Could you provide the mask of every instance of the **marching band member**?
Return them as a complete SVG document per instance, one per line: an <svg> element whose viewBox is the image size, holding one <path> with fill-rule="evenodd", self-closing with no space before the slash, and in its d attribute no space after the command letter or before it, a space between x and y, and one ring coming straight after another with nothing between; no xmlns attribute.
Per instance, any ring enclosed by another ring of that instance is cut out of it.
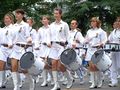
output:
<svg viewBox="0 0 120 90"><path fill-rule="evenodd" d="M28 18L27 21L28 25L29 23L30 29L30 34L32 41L33 47L29 47L28 49L34 53L35 58L36 58L40 57L39 52L40 54L40 42L39 37L40 39L39 35L40 37L39 33L39 29L34 29L33 26L35 23L34 19L32 18ZM38 83L39 81L40 76L39 75L35 78L35 82Z"/></svg>
<svg viewBox="0 0 120 90"><path fill-rule="evenodd" d="M68 37L69 42L68 40L68 45L72 45L70 47L74 48L79 47L80 47L81 44L81 48L84 41L84 38L81 33L81 32L77 30L77 26L78 24L76 20L72 20L71 23L71 27L70 25L71 29Z"/></svg>
<svg viewBox="0 0 120 90"><path fill-rule="evenodd" d="M8 13L8 15L7 13L4 17L4 21L5 27L0 30L0 45L1 43L0 50L0 88L5 88L5 85L3 85L4 83L3 84L4 81L2 80L5 80L5 70L4 72L5 68L5 64L7 61L7 59L10 55L12 51L11 47L12 49L12 40L11 39L12 35L11 31L13 30L12 26L13 27L14 20L14 16L13 15Z"/></svg>
<svg viewBox="0 0 120 90"><path fill-rule="evenodd" d="M14 25L14 31L15 29L14 33L13 48L13 52L11 54L11 62L12 70L11 68L13 81L14 86L14 90L20 90L19 83L19 79L20 79L18 71L19 65L19 61L22 55L26 45L23 44L26 43L30 43L31 41L31 39L29 39L30 35L29 31L30 31L29 25L25 22L24 21L25 18L24 17L25 13L23 9L17 9L15 12L15 16L17 21ZM30 89L28 90L34 90L34 82L32 78L29 74L26 74L30 84Z"/></svg>
<svg viewBox="0 0 120 90"><path fill-rule="evenodd" d="M120 68L120 52L111 52L112 66L110 68L110 73L111 83L109 85L110 87L114 87L118 85L118 78L117 80L118 71ZM116 43L120 44L120 17L118 18L117 19L115 23L114 22L115 26L114 24L114 29L111 33L108 38L108 41L111 43Z"/></svg>
<svg viewBox="0 0 120 90"><path fill-rule="evenodd" d="M91 76L92 82L92 86L91 84L90 89L92 88L96 88L96 87L100 88L102 85L102 81L101 76L102 74L91 61L91 59L92 55L96 52L94 51L97 51L97 49L104 45L107 40L107 35L105 31L100 28L101 24L101 22L97 17L93 17L91 20L91 30L90 28L87 32L87 34L85 38L85 44L86 42L89 46L86 54L85 60L88 61L89 61L89 68Z"/></svg>
<svg viewBox="0 0 120 90"><path fill-rule="evenodd" d="M77 49L75 48L79 47L82 47L84 45L82 45L84 41L84 37L82 36L81 32L77 30L77 28L78 24L76 20L72 20L71 23L70 28L71 26L71 28L68 39L68 47L73 48L74 48L78 56L79 56L79 55L81 52L79 48ZM83 76L81 76L78 72L78 75L80 79L80 84L83 84ZM81 60L80 62L82 62ZM81 74L82 74L82 73L81 72Z"/></svg>
<svg viewBox="0 0 120 90"><path fill-rule="evenodd" d="M33 52L36 58L37 57L39 56L39 48L40 44L39 37L39 33L38 29L34 29L33 27L34 23L35 23L33 18L29 18L27 19L27 23L28 23L30 27L30 32L29 30L32 41L33 45Z"/></svg>
<svg viewBox="0 0 120 90"><path fill-rule="evenodd" d="M50 26L51 40L52 44L50 52L48 57L52 59L52 72L54 83L55 83L53 88L50 90L60 90L60 88L58 80L58 70L62 71L67 78L69 83L68 82L66 88L71 88L73 80L70 76L66 69L65 70L64 64L63 66L60 62L60 56L62 52L64 49L65 42L66 42L68 37L69 31L69 27L67 23L63 21L62 22L61 16L62 18L62 10L58 8L54 9L54 11L55 22L53 22Z"/></svg>
<svg viewBox="0 0 120 90"><path fill-rule="evenodd" d="M41 43L39 56L43 59L46 64L47 60L47 57L50 51L51 44L50 37L50 33L49 20L49 16L43 16L42 18L42 22L43 26L41 28L40 26L39 33L40 37L39 35L40 39L41 42L39 43ZM47 69L44 69L42 73L43 80L43 84L42 82L41 87L43 87L47 86L47 76L48 72L47 74Z"/></svg>

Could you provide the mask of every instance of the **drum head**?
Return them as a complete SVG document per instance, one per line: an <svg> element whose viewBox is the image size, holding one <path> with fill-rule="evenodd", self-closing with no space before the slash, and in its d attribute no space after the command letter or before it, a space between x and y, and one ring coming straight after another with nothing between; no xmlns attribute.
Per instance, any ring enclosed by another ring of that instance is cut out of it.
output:
<svg viewBox="0 0 120 90"><path fill-rule="evenodd" d="M63 51L60 57L61 62L66 65L68 65L75 61L76 59L76 54L75 50L71 49L67 49Z"/></svg>
<svg viewBox="0 0 120 90"><path fill-rule="evenodd" d="M27 69L31 68L34 62L34 54L31 52L27 52L23 54L20 60L20 67L23 69Z"/></svg>
<svg viewBox="0 0 120 90"><path fill-rule="evenodd" d="M99 50L95 52L92 56L91 61L95 64L96 64L100 61L98 60L101 60L102 56L103 56L104 52L103 50Z"/></svg>

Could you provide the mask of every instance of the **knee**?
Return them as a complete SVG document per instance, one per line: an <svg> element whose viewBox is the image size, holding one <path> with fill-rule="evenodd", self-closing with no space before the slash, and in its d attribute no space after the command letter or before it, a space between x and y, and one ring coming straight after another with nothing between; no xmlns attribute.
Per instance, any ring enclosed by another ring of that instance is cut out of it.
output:
<svg viewBox="0 0 120 90"><path fill-rule="evenodd" d="M5 64L5 62L0 62L0 71L4 70Z"/></svg>

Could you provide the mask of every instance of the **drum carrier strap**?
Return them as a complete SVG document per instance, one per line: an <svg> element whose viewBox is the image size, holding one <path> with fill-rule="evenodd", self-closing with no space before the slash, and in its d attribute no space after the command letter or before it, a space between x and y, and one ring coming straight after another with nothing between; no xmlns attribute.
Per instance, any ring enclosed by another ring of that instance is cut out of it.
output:
<svg viewBox="0 0 120 90"><path fill-rule="evenodd" d="M74 40L73 38L74 41L77 35L78 31L77 31L74 36Z"/></svg>

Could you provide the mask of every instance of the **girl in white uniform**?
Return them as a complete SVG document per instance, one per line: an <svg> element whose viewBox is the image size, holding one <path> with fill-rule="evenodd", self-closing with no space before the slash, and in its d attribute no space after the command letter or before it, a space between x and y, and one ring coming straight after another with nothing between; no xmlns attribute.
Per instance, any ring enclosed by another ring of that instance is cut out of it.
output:
<svg viewBox="0 0 120 90"><path fill-rule="evenodd" d="M35 23L34 19L32 18L28 18L27 21L28 25L29 23L30 29L30 34L32 41L33 47L32 45L32 50L34 54L34 56L36 59L36 61L39 57L40 59L40 40L39 29L34 29L33 26ZM39 75L35 78L35 82L38 83L41 76Z"/></svg>
<svg viewBox="0 0 120 90"><path fill-rule="evenodd" d="M81 32L77 30L77 21L76 20L72 20L71 23L71 29L69 33L68 40L68 46L72 48L81 47L82 47L83 41L84 43L84 38L81 33Z"/></svg>
<svg viewBox="0 0 120 90"><path fill-rule="evenodd" d="M36 58L41 56L39 54L40 52L40 42L39 37L40 39L39 30L40 29L34 29L33 27L34 23L35 23L33 18L28 18L27 21L28 25L29 23L30 29L30 34L32 41L33 45L32 50Z"/></svg>
<svg viewBox="0 0 120 90"><path fill-rule="evenodd" d="M110 87L114 87L118 85L118 78L117 80L118 71L120 68L120 52L111 52L112 66L110 68L110 72L111 70L110 74L111 82L109 85ZM111 43L116 43L120 44L120 19L119 17L115 23L117 24L117 28L112 31L108 38L108 41Z"/></svg>
<svg viewBox="0 0 120 90"><path fill-rule="evenodd" d="M11 40L12 35L11 31L13 30L12 26L13 28L14 18L12 14L6 14L4 17L4 21L5 27L3 28L1 28L0 33L0 45L1 43L0 50L0 88L5 88L4 84L3 86L3 82L5 75L5 70L4 72L5 68L5 63L7 62L7 58L9 57L12 52L12 48L11 50L12 46L12 38Z"/></svg>
<svg viewBox="0 0 120 90"><path fill-rule="evenodd" d="M101 24L100 20L96 17L93 17L91 20L91 26L92 28L87 31L87 34L85 40L85 44L86 42L89 46L87 51L85 60L88 61L89 61L89 68L92 80L92 86L91 84L90 88L95 88L96 87L100 88L102 86L102 82L101 75L102 73L98 70L94 64L92 64L91 59L92 55L96 52L94 51L97 51L97 48L94 48L97 46L99 48L103 45L104 45L107 40L107 35L105 31L104 31L100 28Z"/></svg>
<svg viewBox="0 0 120 90"><path fill-rule="evenodd" d="M17 21L14 25L14 33L13 48L13 52L11 54L11 59L12 57L11 62L12 70L11 68L13 81L14 86L14 90L20 90L19 85L19 78L18 71L19 65L19 61L23 53L25 47L20 45L24 43L25 44L31 42L31 40L29 40L30 35L29 31L30 31L29 25L25 22L23 21L24 15L25 14L24 10L20 9L17 9L15 12L15 16ZM30 89L28 90L34 90L33 80L31 76L28 74L26 74L30 84Z"/></svg>
<svg viewBox="0 0 120 90"><path fill-rule="evenodd" d="M45 61L43 62L47 62L47 57L50 51L51 44L50 37L50 32L49 21L49 17L47 16L43 16L42 18L42 22L43 26L41 28L40 26L39 33L40 40L39 40L41 44L40 47L40 54L39 52L40 57ZM41 85L42 87L47 86L47 74L48 74L46 69L44 69L42 73L43 81L43 83Z"/></svg>
<svg viewBox="0 0 120 90"><path fill-rule="evenodd" d="M80 56L79 56L81 53L81 49L79 49L79 47L82 47L83 46L84 38L81 33L81 32L77 30L77 24L78 24L76 20L72 20L71 23L71 29L69 33L68 40L68 47L75 49L76 52L78 57L80 58ZM77 72L78 75L80 79L80 84L83 84L83 80L82 73L81 72ZM82 61L80 59L79 63L81 64ZM78 49L75 48L77 48L78 46ZM76 72L75 71L75 73L76 73Z"/></svg>

